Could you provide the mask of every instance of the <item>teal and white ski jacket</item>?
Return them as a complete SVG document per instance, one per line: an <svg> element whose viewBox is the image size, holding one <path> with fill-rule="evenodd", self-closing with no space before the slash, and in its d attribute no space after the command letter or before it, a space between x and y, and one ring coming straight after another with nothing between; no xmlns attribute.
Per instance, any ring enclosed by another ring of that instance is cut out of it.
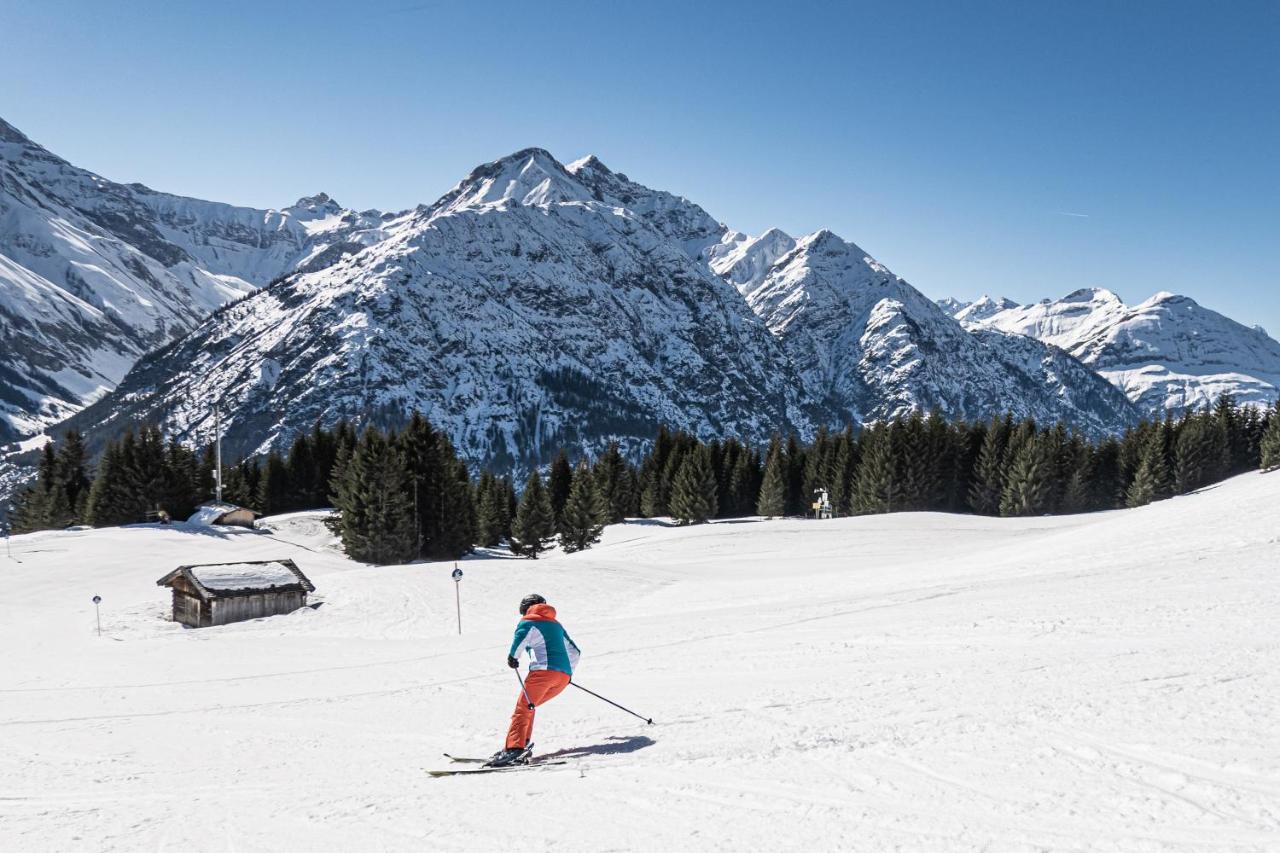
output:
<svg viewBox="0 0 1280 853"><path fill-rule="evenodd" d="M549 604L535 604L528 609L517 626L509 656L515 658L523 648L529 655L529 671L554 670L571 676L580 656L580 651L563 627L556 620L556 610Z"/></svg>

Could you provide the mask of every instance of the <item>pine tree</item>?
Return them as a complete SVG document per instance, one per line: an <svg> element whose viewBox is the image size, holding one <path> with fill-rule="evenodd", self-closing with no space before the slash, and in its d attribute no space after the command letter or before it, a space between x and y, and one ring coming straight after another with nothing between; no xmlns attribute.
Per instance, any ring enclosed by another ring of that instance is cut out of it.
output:
<svg viewBox="0 0 1280 853"><path fill-rule="evenodd" d="M936 446L924 417L918 410L913 410L906 419L895 419L889 428L896 483L894 503L897 510L922 510L932 507L939 501L942 490L940 465L943 449Z"/></svg>
<svg viewBox="0 0 1280 853"><path fill-rule="evenodd" d="M1268 415L1266 427L1260 442L1260 465L1263 470L1270 471L1280 466L1280 400L1278 400Z"/></svg>
<svg viewBox="0 0 1280 853"><path fill-rule="evenodd" d="M620 523L626 518L631 500L629 493L630 482L626 475L628 467L620 452L618 442L611 441L606 450L597 461L594 467L595 485L598 493L608 509L608 517L606 523Z"/></svg>
<svg viewBox="0 0 1280 853"><path fill-rule="evenodd" d="M160 430L152 425L141 428L131 459L126 453L126 474L132 491L137 513L141 520L154 519L157 511L170 512L162 504L166 491L167 470L165 440Z"/></svg>
<svg viewBox="0 0 1280 853"><path fill-rule="evenodd" d="M574 552L586 549L599 540L602 531L610 516L610 508L597 489L595 477L583 460L573 474L570 492L560 519L559 541L566 552Z"/></svg>
<svg viewBox="0 0 1280 853"><path fill-rule="evenodd" d="M818 428L813 444L807 450L802 482L802 497L806 510L816 497L815 493L824 488L830 491L832 484L833 455L834 445L825 426Z"/></svg>
<svg viewBox="0 0 1280 853"><path fill-rule="evenodd" d="M665 426L660 426L652 448L643 461L639 478L640 514L646 517L655 517L667 514L667 500L669 483L663 478L676 443Z"/></svg>
<svg viewBox="0 0 1280 853"><path fill-rule="evenodd" d="M264 515L274 515L292 509L290 497L292 491L289 475L289 469L284 458L277 451L272 450L267 455L258 486L256 499L257 509Z"/></svg>
<svg viewBox="0 0 1280 853"><path fill-rule="evenodd" d="M854 480L858 464L857 445L851 426L846 428L836 440L829 495L833 514L837 517L851 513L851 503Z"/></svg>
<svg viewBox="0 0 1280 853"><path fill-rule="evenodd" d="M511 538L511 548L514 553L534 559L546 549L555 532L555 520L548 492L538 471L534 469L529 475L512 525Z"/></svg>
<svg viewBox="0 0 1280 853"><path fill-rule="evenodd" d="M492 473L486 470L482 473L477 486L475 499L476 507L477 543L483 547L497 547L505 535L504 512L505 496L500 485Z"/></svg>
<svg viewBox="0 0 1280 853"><path fill-rule="evenodd" d="M510 540L512 536L512 526L518 510L518 502L512 480L509 476L505 476L499 481L500 487L500 492L503 497L502 507L503 533L503 538Z"/></svg>
<svg viewBox="0 0 1280 853"><path fill-rule="evenodd" d="M860 461L855 477L851 506L853 512L858 515L891 512L895 508L896 486L896 474L889 426L879 421L860 435Z"/></svg>
<svg viewBox="0 0 1280 853"><path fill-rule="evenodd" d="M1214 481L1223 467L1222 442L1223 433L1213 418L1189 414L1178 427L1175 447L1173 472L1176 493L1186 494Z"/></svg>
<svg viewBox="0 0 1280 853"><path fill-rule="evenodd" d="M455 559L471 551L476 538L476 510L473 502L469 473L465 463L458 459L447 436L441 435L437 450L442 456L442 467L445 473L441 488L440 504L443 522L427 549L428 555L438 559Z"/></svg>
<svg viewBox="0 0 1280 853"><path fill-rule="evenodd" d="M1126 492L1126 505L1131 508L1145 505L1169 496L1171 489L1171 478L1165 454L1164 428L1162 424L1154 427L1150 430L1144 445L1133 480Z"/></svg>
<svg viewBox="0 0 1280 853"><path fill-rule="evenodd" d="M315 454L315 432L310 435L302 433L295 438L286 457L284 481L287 485L286 494L277 498L282 511L319 508L323 505L318 484L323 481L319 479L325 473L320 470Z"/></svg>
<svg viewBox="0 0 1280 853"><path fill-rule="evenodd" d="M91 483L87 474L87 453L82 436L77 430L69 430L64 435L63 440L58 449L56 464L56 478L60 487L65 493L70 512L68 523L83 523L88 494Z"/></svg>
<svg viewBox="0 0 1280 853"><path fill-rule="evenodd" d="M572 486L573 470L565 451L562 447L552 462L547 481L548 494L557 525L559 525Z"/></svg>
<svg viewBox="0 0 1280 853"><path fill-rule="evenodd" d="M714 441L709 445L711 466L716 484L716 518L732 516L733 499L730 489L733 465L742 449L735 438L730 438L724 442Z"/></svg>
<svg viewBox="0 0 1280 853"><path fill-rule="evenodd" d="M143 520L138 514L133 494L126 481L125 438L132 442L132 433L128 431L120 441L110 441L105 448L97 466L95 477L90 489L86 510L87 522L97 527L112 526L137 522Z"/></svg>
<svg viewBox="0 0 1280 853"><path fill-rule="evenodd" d="M1234 475L1252 467L1258 457L1250 451L1248 433L1246 429L1246 421L1233 396L1224 393L1220 395L1214 406L1214 415L1225 437L1226 447L1226 469L1224 476Z"/></svg>
<svg viewBox="0 0 1280 853"><path fill-rule="evenodd" d="M367 427L349 457L335 474L334 504L339 514L339 530L347 555L355 560L379 564L403 563L413 559L417 552L417 532L413 513L411 480L402 451L377 429Z"/></svg>
<svg viewBox="0 0 1280 853"><path fill-rule="evenodd" d="M1071 465L1061 474L1065 476L1059 507L1061 512L1071 514L1087 512L1093 508L1094 498L1092 486L1093 468L1092 454L1089 447L1081 441L1072 445Z"/></svg>
<svg viewBox="0 0 1280 853"><path fill-rule="evenodd" d="M786 478L786 514L791 515L805 515L810 502L804 492L804 473L807 462L807 454L800 444L797 436L793 433L789 436L784 455L784 470Z"/></svg>
<svg viewBox="0 0 1280 853"><path fill-rule="evenodd" d="M1003 462L1007 444L1013 429L1011 416L1006 415L1004 419L993 416L984 436L978 455L968 497L970 506L974 512L983 515L996 515L999 511L1001 498L1004 490L1005 471Z"/></svg>
<svg viewBox="0 0 1280 853"><path fill-rule="evenodd" d="M730 502L727 510L731 517L740 517L755 514L761 486L761 474L759 457L755 450L744 448L736 458L730 476L729 486Z"/></svg>
<svg viewBox="0 0 1280 853"><path fill-rule="evenodd" d="M470 550L477 534L476 507L472 500L472 487L464 464L460 462L448 436L436 430L419 413L414 412L404 430L396 438L406 461L408 481L407 492L410 506L416 509L417 525L416 539L421 543L420 555L436 559L455 559Z"/></svg>
<svg viewBox="0 0 1280 853"><path fill-rule="evenodd" d="M1114 438L1107 438L1096 446L1091 454L1090 465L1090 480L1091 508L1104 510L1115 509L1122 505L1123 491L1120 473L1120 442Z"/></svg>
<svg viewBox="0 0 1280 853"><path fill-rule="evenodd" d="M1001 500L1000 511L1002 516L1024 516L1041 515L1051 511L1054 488L1055 470L1052 437L1047 435L1034 435L1022 441L1010 467Z"/></svg>
<svg viewBox="0 0 1280 853"><path fill-rule="evenodd" d="M166 450L162 488L158 503L171 518L177 520L184 520L194 513L197 502L199 477L198 462L193 451L174 440L170 440Z"/></svg>
<svg viewBox="0 0 1280 853"><path fill-rule="evenodd" d="M670 511L680 525L703 523L715 515L717 510L717 484L711 466L709 449L704 445L683 453L681 466L674 479L670 501Z"/></svg>
<svg viewBox="0 0 1280 853"><path fill-rule="evenodd" d="M767 518L780 517L786 514L786 487L785 464L779 438L775 433L771 440L764 467L763 476L756 506L756 513Z"/></svg>

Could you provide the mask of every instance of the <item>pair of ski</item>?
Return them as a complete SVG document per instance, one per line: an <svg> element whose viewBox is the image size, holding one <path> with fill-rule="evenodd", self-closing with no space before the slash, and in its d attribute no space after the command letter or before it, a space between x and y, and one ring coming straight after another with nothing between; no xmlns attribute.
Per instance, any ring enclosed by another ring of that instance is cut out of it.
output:
<svg viewBox="0 0 1280 853"><path fill-rule="evenodd" d="M506 772L568 763L563 760L540 761L533 758L526 762L496 767L485 766L489 759L460 757L444 753L444 757L455 764L479 765L465 768L438 770L427 770L428 774L433 777L440 777L488 773Z"/></svg>

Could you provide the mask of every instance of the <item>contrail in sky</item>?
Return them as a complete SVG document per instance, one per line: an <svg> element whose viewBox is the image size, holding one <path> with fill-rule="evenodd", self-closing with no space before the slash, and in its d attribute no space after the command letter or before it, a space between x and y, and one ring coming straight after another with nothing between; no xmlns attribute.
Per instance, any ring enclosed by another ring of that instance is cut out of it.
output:
<svg viewBox="0 0 1280 853"><path fill-rule="evenodd" d="M1090 218L1089 214L1062 211L1058 211L1057 214L1064 216L1078 218Z"/></svg>

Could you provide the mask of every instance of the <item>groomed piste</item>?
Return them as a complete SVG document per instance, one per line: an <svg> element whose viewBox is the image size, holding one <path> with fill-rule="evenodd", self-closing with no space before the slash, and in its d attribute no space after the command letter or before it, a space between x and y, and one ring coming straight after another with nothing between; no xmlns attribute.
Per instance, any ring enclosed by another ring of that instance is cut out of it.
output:
<svg viewBox="0 0 1280 853"><path fill-rule="evenodd" d="M592 550L525 561L497 552L461 561L462 635L457 635L452 564L365 567L341 556L315 512L265 519L270 533L176 525L38 533L12 539L13 559L0 555L0 849L16 851L275 850L1277 850L1280 835L1280 473L1248 474L1197 493L1134 510L1026 520L908 513L826 521L750 520L677 528L651 521L612 526ZM651 727L575 690L538 710L535 753L563 763L505 773L435 779L425 773L455 755L487 755L497 749L518 689L504 659L520 598L531 591L551 599L584 653L576 679L656 720ZM178 565L292 558L315 584L314 609L216 628L186 629L167 621L169 597L154 581ZM102 636L96 635L93 595L101 595Z"/></svg>

